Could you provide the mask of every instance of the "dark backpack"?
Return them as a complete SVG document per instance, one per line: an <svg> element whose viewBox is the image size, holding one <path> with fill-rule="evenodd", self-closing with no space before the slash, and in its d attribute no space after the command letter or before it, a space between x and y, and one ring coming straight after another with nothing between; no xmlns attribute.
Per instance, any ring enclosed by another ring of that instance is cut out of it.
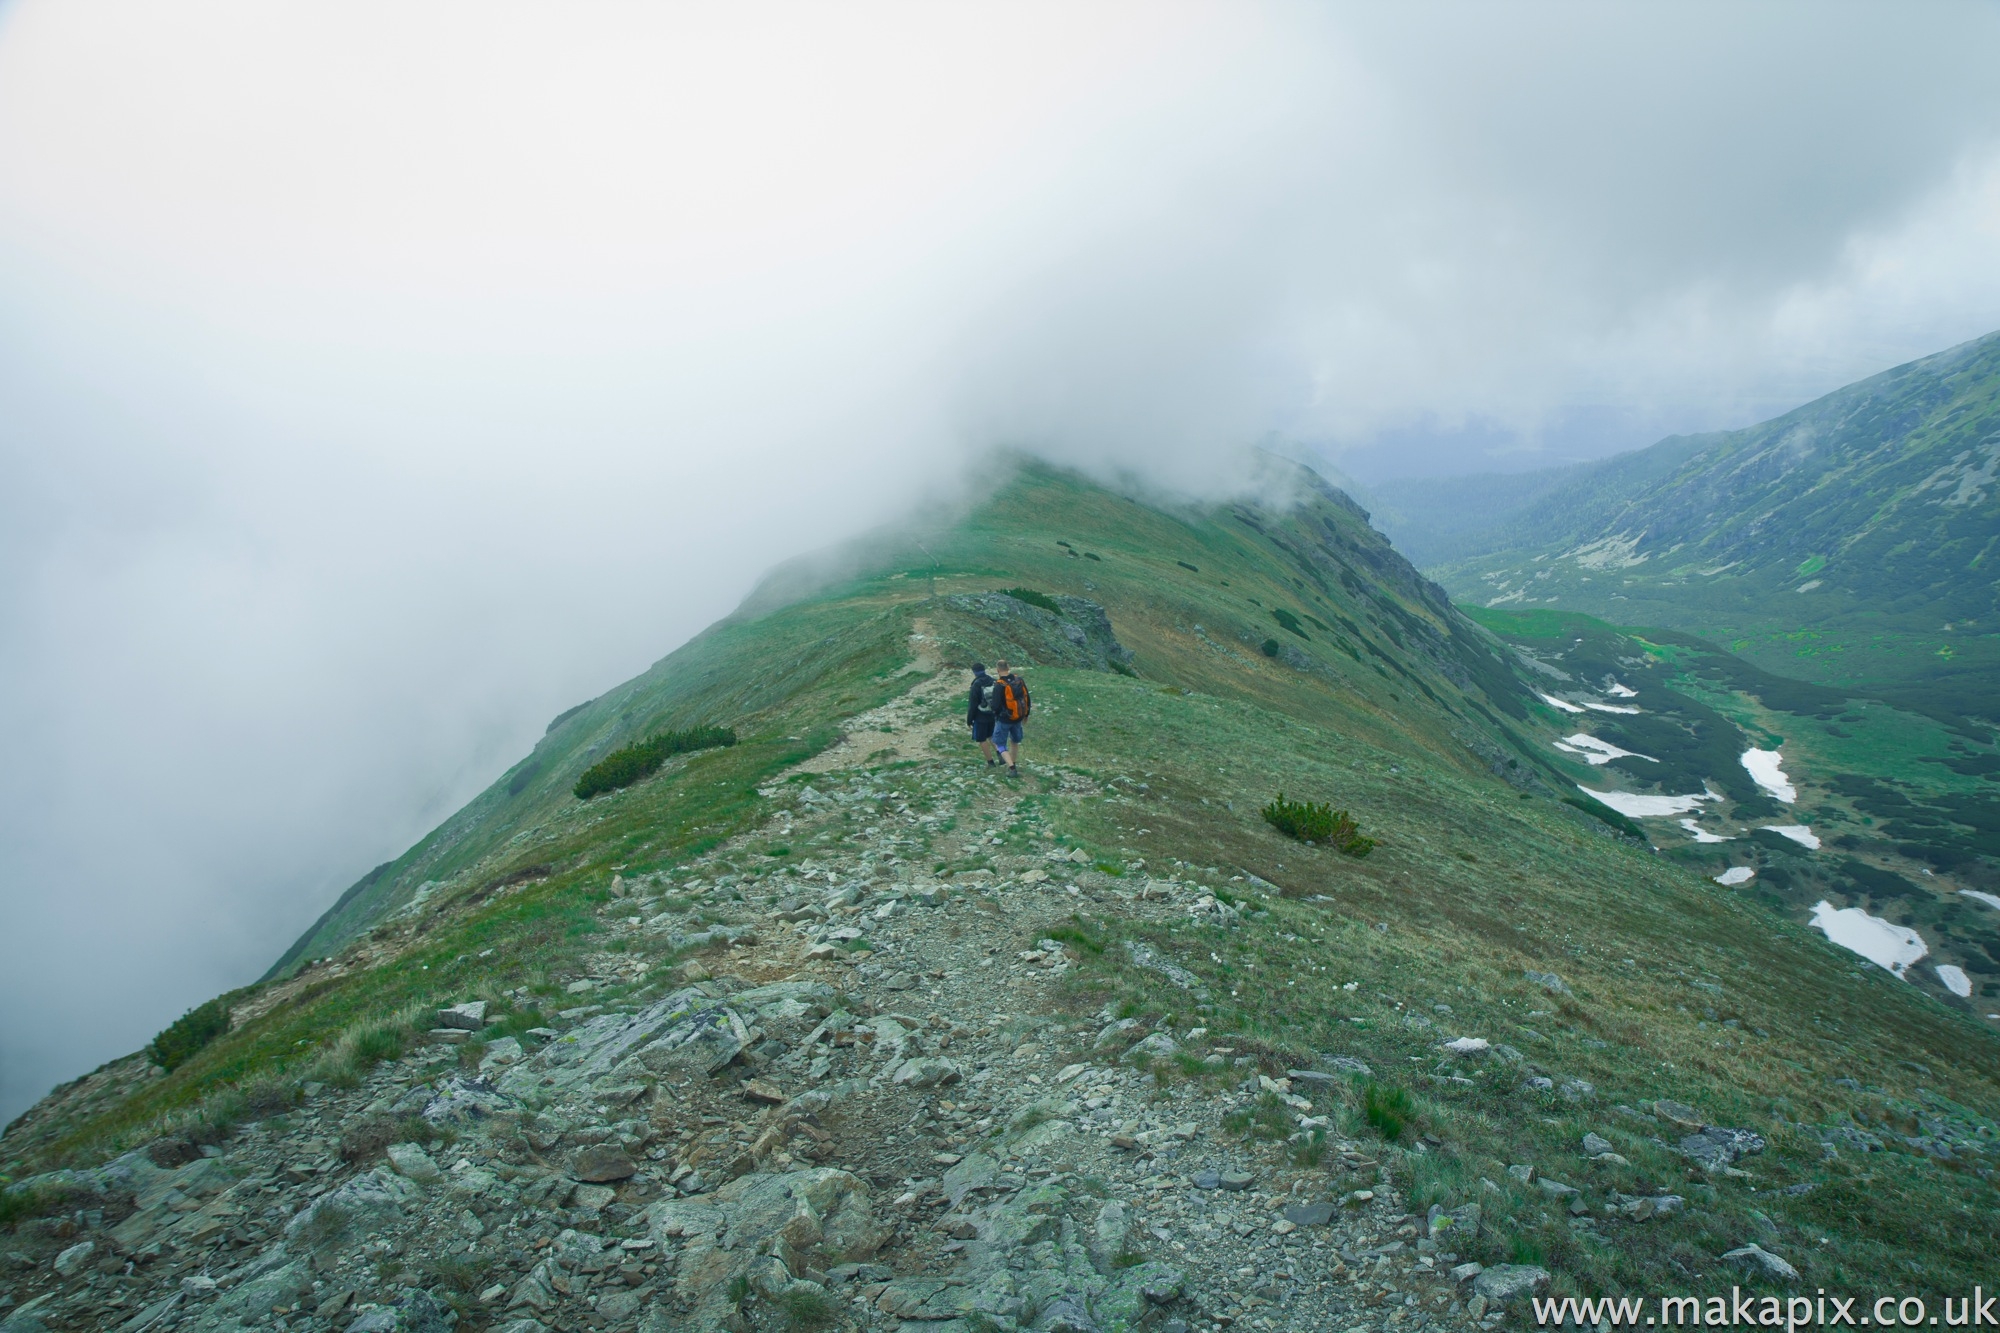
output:
<svg viewBox="0 0 2000 1333"><path fill-rule="evenodd" d="M1025 683L1018 676L1010 678L1000 678L992 695L995 716L1010 722L1020 722L1026 720L1030 713L1031 703Z"/></svg>

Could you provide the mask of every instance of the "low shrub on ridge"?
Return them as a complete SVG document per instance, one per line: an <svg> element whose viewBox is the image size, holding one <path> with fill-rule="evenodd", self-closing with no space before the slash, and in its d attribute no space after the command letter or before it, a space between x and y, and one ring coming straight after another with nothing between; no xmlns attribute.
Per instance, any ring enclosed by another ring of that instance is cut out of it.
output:
<svg viewBox="0 0 2000 1333"><path fill-rule="evenodd" d="M1260 812L1265 820L1280 831L1303 842L1328 845L1347 855L1359 858L1367 856L1374 846L1374 840L1361 834L1357 825L1346 810L1333 810L1328 803L1290 802L1281 793Z"/></svg>
<svg viewBox="0 0 2000 1333"><path fill-rule="evenodd" d="M655 773L667 759L679 754L734 745L737 739L734 729L719 727L698 727L666 732L614 751L582 774L572 790L578 798L587 800L598 794L627 787Z"/></svg>
<svg viewBox="0 0 2000 1333"><path fill-rule="evenodd" d="M189 1011L161 1032L147 1046L148 1057L162 1068L170 1072L229 1029L230 1013L225 997L217 997Z"/></svg>

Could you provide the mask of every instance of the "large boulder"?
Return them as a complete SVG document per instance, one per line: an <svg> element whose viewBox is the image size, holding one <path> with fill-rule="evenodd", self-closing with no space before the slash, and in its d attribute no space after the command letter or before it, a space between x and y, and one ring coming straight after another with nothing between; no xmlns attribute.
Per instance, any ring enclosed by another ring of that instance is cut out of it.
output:
<svg viewBox="0 0 2000 1333"><path fill-rule="evenodd" d="M309 1263L303 1259L285 1261L260 1273L255 1273L225 1293L194 1320L179 1326L188 1333L220 1333L267 1322L273 1309L280 1306L293 1306L311 1285L312 1277ZM281 1244L270 1257L282 1258L283 1248Z"/></svg>
<svg viewBox="0 0 2000 1333"><path fill-rule="evenodd" d="M1013 1326L1025 1311L1039 1311L1035 1329L1079 1333L1124 1333L1156 1322L1155 1310L1184 1296L1184 1279L1177 1270L1156 1261L1118 1268L1120 1235L1131 1223L1117 1206L1069 1195L1063 1188L1046 1182L959 1214L953 1232L963 1238L960 1267L950 1274L903 1277L890 1281L876 1302L877 1312L906 1320L966 1322L942 1327Z"/></svg>
<svg viewBox="0 0 2000 1333"><path fill-rule="evenodd" d="M354 1236L375 1233L402 1215L404 1206L420 1197L420 1188L396 1173L378 1168L355 1177L311 1203L286 1223L286 1239L318 1250Z"/></svg>
<svg viewBox="0 0 2000 1333"><path fill-rule="evenodd" d="M890 1232L875 1219L869 1190L858 1177L837 1168L810 1168L781 1173L755 1173L735 1179L706 1197L657 1203L649 1212L649 1225L662 1249L677 1243L681 1250L675 1269L677 1294L697 1307L691 1327L713 1327L729 1310L728 1290L740 1278L749 1281L752 1261L762 1255L777 1260L789 1283L804 1279L808 1268L822 1270L871 1258ZM762 1275L766 1286L779 1279L768 1271Z"/></svg>
<svg viewBox="0 0 2000 1333"><path fill-rule="evenodd" d="M1799 1272L1790 1262L1755 1243L1749 1243L1725 1253L1722 1259L1754 1275L1781 1282L1796 1282L1800 1277Z"/></svg>
<svg viewBox="0 0 2000 1333"><path fill-rule="evenodd" d="M1550 1279L1549 1273L1536 1265L1503 1264L1484 1269L1474 1279L1475 1293L1491 1302L1502 1303L1530 1295L1545 1288Z"/></svg>
<svg viewBox="0 0 2000 1333"><path fill-rule="evenodd" d="M676 1071L707 1075L727 1064L752 1041L751 1030L733 1004L688 986L635 1014L607 1014L591 1019L502 1073L496 1088L503 1094L532 1104L542 1104L578 1087L627 1082Z"/></svg>
<svg viewBox="0 0 2000 1333"><path fill-rule="evenodd" d="M1679 1142L1679 1152L1706 1171L1713 1172L1730 1166L1742 1156L1761 1152L1766 1145L1762 1137L1749 1130L1711 1126L1685 1136Z"/></svg>

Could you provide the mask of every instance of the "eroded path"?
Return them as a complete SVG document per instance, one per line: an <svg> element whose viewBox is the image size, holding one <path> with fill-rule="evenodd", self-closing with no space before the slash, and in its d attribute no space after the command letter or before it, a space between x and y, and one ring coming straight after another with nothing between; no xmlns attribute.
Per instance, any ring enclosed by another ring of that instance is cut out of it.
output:
<svg viewBox="0 0 2000 1333"><path fill-rule="evenodd" d="M7 1330L45 1328L444 1330L451 1305L461 1328L612 1330L841 1328L956 1333L995 1329L1410 1329L1498 1322L1450 1251L1454 1219L1405 1216L1397 1190L1367 1149L1332 1132L1333 1071L1262 1068L1256 1054L1206 1040L1191 992L1181 1021L1155 1032L1080 998L1071 974L1097 943L1085 930L1054 940L1070 919L1230 919L1203 871L1115 878L1086 866L1046 825L1051 804L1100 794L1089 776L1046 772L1017 785L992 776L936 715L957 686L940 674L860 723L832 760L777 788L766 826L676 871L615 882L598 948L567 974L442 1017L432 1043L379 1066L359 1089L313 1088L305 1107L246 1127L206 1157L173 1142L118 1160L103 1179L111 1214L47 1239ZM1124 955L1175 987L1193 979L1144 947ZM493 1037L495 1023L531 1009L548 1017L524 1038Z"/></svg>

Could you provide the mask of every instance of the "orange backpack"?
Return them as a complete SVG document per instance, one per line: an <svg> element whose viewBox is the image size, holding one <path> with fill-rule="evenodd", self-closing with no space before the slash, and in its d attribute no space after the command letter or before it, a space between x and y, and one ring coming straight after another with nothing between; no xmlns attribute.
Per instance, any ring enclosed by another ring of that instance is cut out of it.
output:
<svg viewBox="0 0 2000 1333"><path fill-rule="evenodd" d="M1017 676L998 680L994 696L994 710L997 717L1010 722L1022 722L1030 715L1031 703L1025 683Z"/></svg>

